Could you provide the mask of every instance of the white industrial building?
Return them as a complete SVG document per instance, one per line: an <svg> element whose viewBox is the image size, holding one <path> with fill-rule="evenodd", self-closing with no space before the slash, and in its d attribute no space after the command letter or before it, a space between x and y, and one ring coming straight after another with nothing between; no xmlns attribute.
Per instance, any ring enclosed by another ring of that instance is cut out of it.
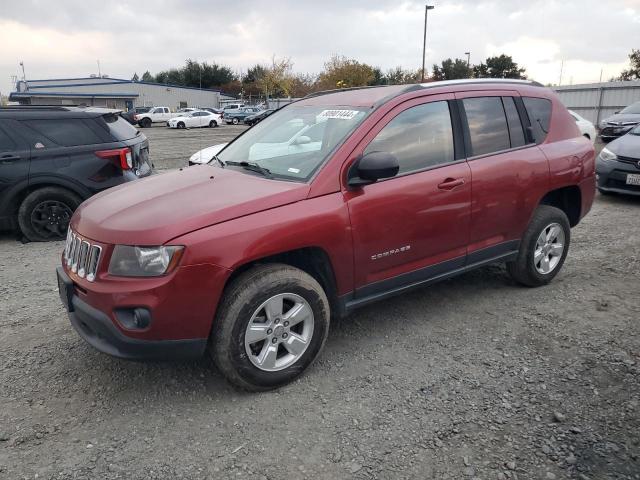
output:
<svg viewBox="0 0 640 480"><path fill-rule="evenodd" d="M16 90L9 95L9 101L16 101L21 104L42 105L84 105L105 107L126 110L136 106L166 106L173 110L188 107L205 107L218 108L223 100L229 100L234 98L214 89L203 89L166 84L162 84L104 77L90 77L86 78L75 78L36 80L21 80L16 83Z"/></svg>

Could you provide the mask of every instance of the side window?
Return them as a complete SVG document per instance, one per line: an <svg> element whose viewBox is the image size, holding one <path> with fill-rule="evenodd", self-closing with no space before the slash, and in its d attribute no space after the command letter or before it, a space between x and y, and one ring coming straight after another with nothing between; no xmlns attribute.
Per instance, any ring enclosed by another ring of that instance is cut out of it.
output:
<svg viewBox="0 0 640 480"><path fill-rule="evenodd" d="M26 120L22 123L59 145L64 146L73 146L95 144L103 143L103 140L80 119L58 119L54 120Z"/></svg>
<svg viewBox="0 0 640 480"><path fill-rule="evenodd" d="M524 133L521 120L517 111L513 97L503 97L503 103L507 119L511 144L511 148L519 147L526 144Z"/></svg>
<svg viewBox="0 0 640 480"><path fill-rule="evenodd" d="M402 112L389 122L378 134L365 149L364 154L376 151L385 151L391 153L397 157L400 167L398 175L447 163L454 161L454 146L450 112L447 101L438 101L412 107Z"/></svg>
<svg viewBox="0 0 640 480"><path fill-rule="evenodd" d="M547 99L530 97L523 97L523 101L532 127L534 138L537 144L542 143L545 139L549 129L552 106L551 101Z"/></svg>
<svg viewBox="0 0 640 480"><path fill-rule="evenodd" d="M510 148L509 132L504 109L502 103L501 97L479 97L475 98L466 98L462 100L467 119L470 137L472 151L471 156L481 155L508 149Z"/></svg>
<svg viewBox="0 0 640 480"><path fill-rule="evenodd" d="M0 130L0 152L6 152L15 150L17 146L15 142L1 129Z"/></svg>

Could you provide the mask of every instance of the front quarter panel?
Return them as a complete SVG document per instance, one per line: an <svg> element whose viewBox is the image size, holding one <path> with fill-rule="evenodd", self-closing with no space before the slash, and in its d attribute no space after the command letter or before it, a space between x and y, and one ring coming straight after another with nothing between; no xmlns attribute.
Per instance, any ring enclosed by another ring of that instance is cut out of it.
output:
<svg viewBox="0 0 640 480"><path fill-rule="evenodd" d="M352 243L348 212L341 193L337 192L253 214L201 229L174 239L168 243L186 245L185 255L182 265L212 264L219 265L232 271L245 264L266 257L306 247L317 247L323 249L330 259L335 276L338 295L350 292L353 288L353 262Z"/></svg>

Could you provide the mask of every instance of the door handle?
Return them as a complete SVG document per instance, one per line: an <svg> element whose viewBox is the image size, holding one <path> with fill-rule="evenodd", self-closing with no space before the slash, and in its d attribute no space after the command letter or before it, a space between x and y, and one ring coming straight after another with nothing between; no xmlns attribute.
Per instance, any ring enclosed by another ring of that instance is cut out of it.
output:
<svg viewBox="0 0 640 480"><path fill-rule="evenodd" d="M5 164L9 164L14 162L20 160L21 156L9 155L4 155L0 157L0 163Z"/></svg>
<svg viewBox="0 0 640 480"><path fill-rule="evenodd" d="M465 181L463 178L446 178L442 183L438 184L438 188L442 190L451 190L458 186L464 185Z"/></svg>

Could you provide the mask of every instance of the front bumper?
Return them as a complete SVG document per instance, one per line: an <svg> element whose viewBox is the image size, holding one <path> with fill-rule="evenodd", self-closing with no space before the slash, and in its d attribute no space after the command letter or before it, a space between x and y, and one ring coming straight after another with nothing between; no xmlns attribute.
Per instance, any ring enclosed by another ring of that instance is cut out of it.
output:
<svg viewBox="0 0 640 480"><path fill-rule="evenodd" d="M640 168L631 163L614 160L604 161L597 159L596 164L597 188L602 191L606 192L617 193L632 195L640 195L640 185L627 185L626 180L628 174L640 174Z"/></svg>
<svg viewBox="0 0 640 480"><path fill-rule="evenodd" d="M602 139L607 141L615 139L624 135L636 126L636 124L632 125L624 126L617 127L609 126L600 127L599 134Z"/></svg>

